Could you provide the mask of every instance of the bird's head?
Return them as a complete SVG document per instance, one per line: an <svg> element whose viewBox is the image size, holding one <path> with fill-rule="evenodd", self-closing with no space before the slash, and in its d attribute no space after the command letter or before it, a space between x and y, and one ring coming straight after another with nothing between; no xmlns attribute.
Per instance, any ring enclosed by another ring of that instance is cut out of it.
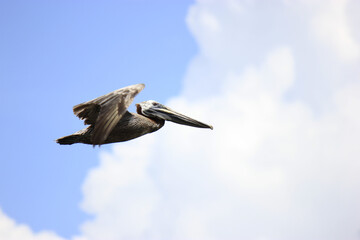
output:
<svg viewBox="0 0 360 240"><path fill-rule="evenodd" d="M194 127L203 128L208 128L212 129L214 128L210 125L203 123L191 118L176 112L169 108L153 100L149 100L136 104L137 109L137 113L146 117L151 118L160 119L174 122L179 124L186 125Z"/></svg>

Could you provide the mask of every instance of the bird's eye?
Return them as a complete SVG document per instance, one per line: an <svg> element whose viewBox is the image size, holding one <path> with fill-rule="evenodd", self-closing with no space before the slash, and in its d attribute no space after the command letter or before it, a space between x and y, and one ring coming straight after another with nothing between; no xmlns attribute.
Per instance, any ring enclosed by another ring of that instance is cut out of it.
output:
<svg viewBox="0 0 360 240"><path fill-rule="evenodd" d="M153 107L154 106L158 105L156 102L152 102Z"/></svg>

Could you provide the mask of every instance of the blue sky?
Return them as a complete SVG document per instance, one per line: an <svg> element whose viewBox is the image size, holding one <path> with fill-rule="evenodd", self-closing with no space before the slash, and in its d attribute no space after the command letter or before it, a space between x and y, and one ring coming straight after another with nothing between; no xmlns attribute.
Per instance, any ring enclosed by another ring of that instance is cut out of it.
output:
<svg viewBox="0 0 360 240"><path fill-rule="evenodd" d="M72 106L125 86L137 83L146 83L146 89L136 98L135 102L152 99L162 102L174 95L178 94L187 64L196 51L196 45L185 24L187 10L192 1L137 1L40 1L0 1L0 71L2 112L0 120L2 135L0 142L2 151L0 174L0 206L4 212L20 223L26 223L35 231L50 229L55 231L62 236L68 237L77 233L79 224L89 217L78 208L82 197L81 186L88 169L97 165L99 149L80 145L69 147L58 146L53 140L81 129L84 125L72 114ZM107 149L108 145L100 148Z"/></svg>
<svg viewBox="0 0 360 240"><path fill-rule="evenodd" d="M360 120L360 0L275 0L270 2L241 0L197 0L193 2L139 1L95 2L86 1L0 2L0 57L2 150L0 176L0 239L49 240L189 239L204 240L259 239L294 240L311 239L328 240L359 239L360 219L360 150L359 146ZM143 82L148 86L136 97L135 103L150 99L157 100L177 111L214 126L214 130L193 128L168 122L160 131L131 141L94 148L85 145L59 146L53 140L85 127L72 113L72 106L125 86Z"/></svg>

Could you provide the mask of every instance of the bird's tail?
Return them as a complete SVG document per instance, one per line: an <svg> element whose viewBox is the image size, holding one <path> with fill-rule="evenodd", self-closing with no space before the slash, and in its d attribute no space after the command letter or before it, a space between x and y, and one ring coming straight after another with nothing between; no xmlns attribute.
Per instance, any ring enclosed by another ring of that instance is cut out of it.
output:
<svg viewBox="0 0 360 240"><path fill-rule="evenodd" d="M60 144L61 145L70 145L76 143L78 143L81 137L82 136L77 134L73 134L71 135L65 136L58 139L56 139L56 142Z"/></svg>

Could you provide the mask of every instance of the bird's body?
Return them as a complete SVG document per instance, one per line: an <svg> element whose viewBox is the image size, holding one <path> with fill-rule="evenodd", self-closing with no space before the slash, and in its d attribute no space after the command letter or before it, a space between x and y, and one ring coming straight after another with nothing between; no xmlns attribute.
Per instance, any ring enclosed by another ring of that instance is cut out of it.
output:
<svg viewBox="0 0 360 240"><path fill-rule="evenodd" d="M136 104L137 108L137 113L131 113L126 110L135 96L144 88L144 84L136 84L115 91L87 102L74 106L74 113L81 119L85 119L85 124L91 125L71 135L60 138L56 140L59 144L66 145L77 143L83 143L87 144L98 145L110 143L127 141L158 130L164 126L165 120L168 120L187 125L204 128L212 128L212 126L205 124L175 112L168 108L152 100Z"/></svg>
<svg viewBox="0 0 360 240"><path fill-rule="evenodd" d="M122 142L127 141L158 130L164 125L164 121L157 122L153 120L136 113L131 113L127 111L124 115L114 128L106 139L103 144L118 142ZM92 141L94 126L90 124L90 126L75 133L71 135L72 137L70 139L76 140L77 143L93 144ZM68 143L72 145L71 141ZM59 142L61 145L61 139Z"/></svg>

